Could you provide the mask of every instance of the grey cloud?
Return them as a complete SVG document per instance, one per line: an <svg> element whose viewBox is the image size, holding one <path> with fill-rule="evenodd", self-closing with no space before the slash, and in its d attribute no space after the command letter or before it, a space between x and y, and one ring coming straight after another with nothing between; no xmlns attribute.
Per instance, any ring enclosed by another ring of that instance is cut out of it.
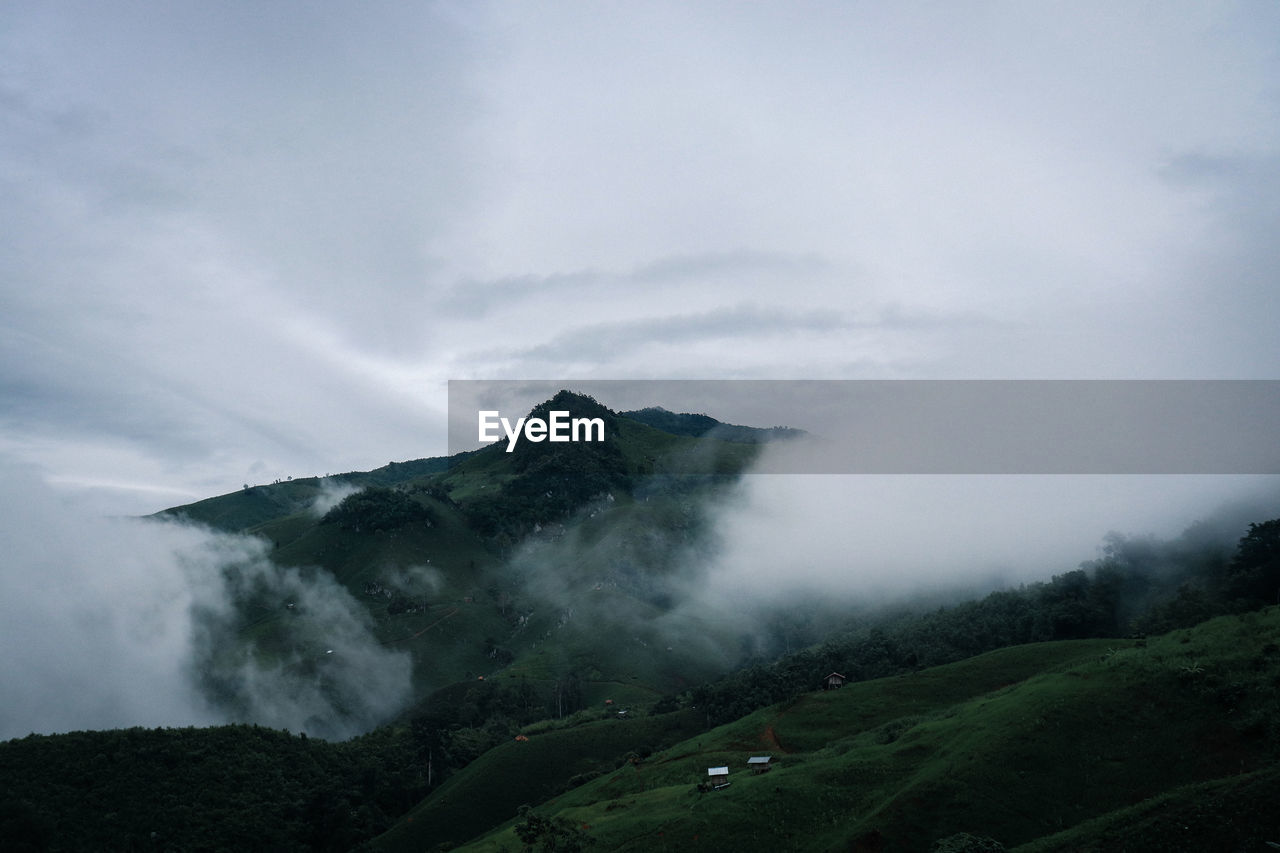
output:
<svg viewBox="0 0 1280 853"><path fill-rule="evenodd" d="M441 307L460 316L481 317L523 300L551 297L571 302L588 292L616 292L639 288L704 284L706 279L732 275L761 274L810 276L831 269L829 262L813 254L792 255L787 253L742 249L734 252L718 252L662 257L625 272L612 272L588 270L566 273L506 277L490 281L467 281L453 287L440 303Z"/></svg>
<svg viewBox="0 0 1280 853"><path fill-rule="evenodd" d="M227 542L220 536L215 543L201 543L210 554L196 553L197 567L213 573L209 591L196 597L191 609L192 652L190 665L213 705L232 719L307 732L327 738L346 738L372 729L400 710L411 696L411 664L408 653L385 649L373 635L369 613L326 572L280 568L267 559L262 543ZM269 608L286 615L282 638L276 640L269 651L244 642L238 633L246 607Z"/></svg>
<svg viewBox="0 0 1280 853"><path fill-rule="evenodd" d="M742 340L770 332L800 332L838 329L843 325L840 319L821 312L770 312L756 306L740 306L693 315L677 315L639 320L601 323L571 329L547 343L505 354L507 362L549 365L586 361L604 365L615 364L640 348L654 344L671 345L693 340L702 341L719 338Z"/></svg>
<svg viewBox="0 0 1280 853"><path fill-rule="evenodd" d="M800 310L793 308L772 308L755 304L740 304L734 307L693 314L683 314L580 325L568 329L549 341L522 349L500 349L468 353L471 364L489 364L497 376L519 364L536 374L565 375L565 366L586 362L605 369L630 363L645 347L721 341L748 350L755 350L764 336L826 333L907 332L991 327L997 321L973 312L946 312L906 307L895 304L873 308L857 313L839 310ZM681 372L693 366L683 364Z"/></svg>
<svg viewBox="0 0 1280 853"><path fill-rule="evenodd" d="M1280 505L1280 476L853 476L747 475L735 500L725 502L716 517L716 531L722 546L708 565L706 585L699 596L728 608L762 600L777 602L779 566L786 566L786 594L843 596L862 601L976 586L991 589L1046 579L1096 557L1108 532L1173 537L1198 520L1217 518L1226 554L1250 523L1275 516Z"/></svg>
<svg viewBox="0 0 1280 853"><path fill-rule="evenodd" d="M408 656L382 648L373 636L366 611L326 574L275 567L267 557L264 543L250 538L217 534L186 525L129 519L107 520L81 515L52 493L32 469L0 462L0 639L0 683L5 684L5 701L0 709L0 738L84 728L199 725L237 720L257 722L332 737L346 737L380 723L409 696ZM236 642L236 603L249 595L283 608L292 601L298 614L289 626L290 650L268 654Z"/></svg>
<svg viewBox="0 0 1280 853"><path fill-rule="evenodd" d="M13 431L75 440L96 437L145 447L172 460L216 454L228 435L245 436L261 448L284 449L301 456L310 451L297 436L282 429L265 413L232 409L201 385L188 385L154 372L121 352L109 359L81 341L52 342L11 328L0 343L0 386L5 392L0 401L0 421Z"/></svg>
<svg viewBox="0 0 1280 853"><path fill-rule="evenodd" d="M62 2L3 5L0 19L0 312L4 317L5 443L43 446L42 462L64 479L153 479L188 492L233 489L256 461L278 475L343 470L444 449L426 424L446 376L514 376L595 370L634 376L933 378L1274 376L1280 345L1267 321L1277 218L1276 11L1182 3L1160 12L994 5L982 13L851 6L800 16L774 9L645 4L584 16L580 10L376 3L343 11L304 4L123 6ZM127 442L148 473L139 476L85 449ZM767 354L746 349L771 334Z"/></svg>
<svg viewBox="0 0 1280 853"><path fill-rule="evenodd" d="M1248 170L1239 158L1223 155L1215 155L1203 152L1189 152L1174 157L1156 171L1160 177L1171 182L1185 186L1203 185L1207 182L1236 179Z"/></svg>
<svg viewBox="0 0 1280 853"><path fill-rule="evenodd" d="M360 487L352 484L325 478L320 481L320 491L309 508L310 512L316 517L322 517L348 496L359 491Z"/></svg>
<svg viewBox="0 0 1280 853"><path fill-rule="evenodd" d="M1274 301L1276 269L1280 268L1280 247L1274 237L1280 230L1280 153L1274 149L1265 153L1229 153L1201 150L1175 157L1159 172L1162 179L1198 201L1205 214L1199 242L1180 248L1184 263L1175 284L1177 300L1166 310L1178 323L1179 341L1200 356L1205 370L1211 374L1272 379L1280 369L1280 341L1272 332L1274 313L1266 309Z"/></svg>
<svg viewBox="0 0 1280 853"><path fill-rule="evenodd" d="M882 378L1275 378L1280 356L1275 326L1280 134L1275 105L1280 13L1273 4L1055 7L1009 2L974 10L850 4L819 9L650 3L602 8L465 4L0 3L0 445L46 466L9 493L0 560L0 633L29 649L33 669L1 661L11 732L36 717L56 726L225 719L181 678L187 602L228 588L192 589L171 557L194 548L211 572L226 565L200 534L180 529L65 522L40 480L140 482L149 495L229 491L253 470L267 477L356 469L445 450L435 418L447 376L523 376L587 372L624 376ZM889 551L805 522L806 511L860 531L887 517L869 498L800 492L780 538L814 548L814 580L872 576ZM291 723L326 695L294 677L313 665L303 653L277 670L223 660L227 688L243 707ZM303 582L224 542L253 581L283 596ZM752 424L710 399L644 401ZM155 614L149 646L132 618L140 601ZM295 690L259 703L258 689L290 683ZM742 546L768 529L765 503ZM987 544L947 527L980 557ZM991 501L991 513L1016 512L1018 501ZM346 678L337 645L327 672Z"/></svg>

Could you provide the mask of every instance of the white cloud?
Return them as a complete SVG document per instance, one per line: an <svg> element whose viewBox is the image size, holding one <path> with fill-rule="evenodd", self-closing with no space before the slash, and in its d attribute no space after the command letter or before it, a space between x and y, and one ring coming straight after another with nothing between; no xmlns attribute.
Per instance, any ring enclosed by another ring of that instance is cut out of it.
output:
<svg viewBox="0 0 1280 853"><path fill-rule="evenodd" d="M507 4L206 6L200 4L6 3L0 17L0 446L119 512L140 512L278 477L360 469L445 451L444 380L535 376L751 378L1274 378L1280 358L1268 307L1276 261L1280 13L1270 4L1059 5L677 4L527 7Z"/></svg>
<svg viewBox="0 0 1280 853"><path fill-rule="evenodd" d="M320 491L309 508L310 512L317 517L322 517L348 496L359 491L360 487L352 484L325 478L320 481Z"/></svg>
<svg viewBox="0 0 1280 853"><path fill-rule="evenodd" d="M11 652L0 666L7 692L0 734L26 727L198 722L218 718L183 681L189 605L218 589L190 585L191 567L217 568L233 551L282 594L300 582L235 545L184 529L93 521L96 515L146 512L277 478L354 470L445 452L445 379L461 378L1275 378L1280 362L1274 319L1275 234L1280 231L1280 11L1273 3L1059 4L507 4L103 3L60 1L0 4L0 452L30 465L3 490L0 630ZM908 535L922 501L974 569L1079 557L1106 526L1131 518L1104 493L1056 503L1084 537L1005 551L1000 530L1039 523L1020 508L1047 496L992 493L970 506L945 490L918 498L898 481L872 494L828 480L746 496L725 565L740 565L744 584L777 563L816 583L863 577L872 588L902 576L932 579L931 546ZM284 722L318 697L300 688L269 711ZM242 696L282 679L251 669ZM896 556L873 541L917 543ZM786 560L810 547L809 568Z"/></svg>
<svg viewBox="0 0 1280 853"><path fill-rule="evenodd" d="M1237 539L1246 532L1248 523L1275 516L1280 495L1275 477L1206 476L822 475L773 474L748 476L735 500L724 505L715 527L722 546L709 570L705 598L724 604L823 594L860 601L1043 581L1098 556L1108 532L1174 538L1193 523L1229 508Z"/></svg>
<svg viewBox="0 0 1280 853"><path fill-rule="evenodd" d="M44 732L135 726L177 726L249 721L339 738L370 728L398 709L410 694L408 655L386 650L374 640L366 611L327 575L277 567L266 556L264 543L252 538L218 534L184 524L90 516L48 489L31 468L4 462L0 484L0 548L5 556L0 576L0 681L6 685L0 716L0 739ZM234 641L239 620L233 602L251 592L284 612L286 602L295 604L289 628L291 651L268 654Z"/></svg>

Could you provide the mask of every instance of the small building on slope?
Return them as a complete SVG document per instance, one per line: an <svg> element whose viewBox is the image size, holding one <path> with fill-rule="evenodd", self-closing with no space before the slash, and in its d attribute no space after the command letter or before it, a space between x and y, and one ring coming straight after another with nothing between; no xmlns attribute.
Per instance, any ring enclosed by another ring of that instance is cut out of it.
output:
<svg viewBox="0 0 1280 853"><path fill-rule="evenodd" d="M726 787L730 784L728 780L729 768L726 766L712 767L707 769L708 784L715 790Z"/></svg>

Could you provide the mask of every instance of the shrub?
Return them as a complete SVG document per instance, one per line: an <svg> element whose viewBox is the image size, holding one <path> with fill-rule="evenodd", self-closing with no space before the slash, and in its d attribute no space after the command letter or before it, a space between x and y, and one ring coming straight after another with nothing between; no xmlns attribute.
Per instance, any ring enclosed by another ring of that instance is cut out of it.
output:
<svg viewBox="0 0 1280 853"><path fill-rule="evenodd" d="M322 518L321 524L337 524L344 529L360 532L371 532L396 529L413 522L433 523L430 511L415 499L399 491L381 487L368 487L345 498Z"/></svg>

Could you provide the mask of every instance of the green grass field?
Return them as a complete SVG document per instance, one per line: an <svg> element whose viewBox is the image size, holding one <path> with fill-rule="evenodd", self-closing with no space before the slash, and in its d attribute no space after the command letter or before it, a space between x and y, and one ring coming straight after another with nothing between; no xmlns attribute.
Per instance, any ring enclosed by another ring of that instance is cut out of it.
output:
<svg viewBox="0 0 1280 853"><path fill-rule="evenodd" d="M432 796L408 813L392 830L378 839L375 848L387 851L418 851L446 843L457 844L516 814L517 806L551 800L566 786L590 776L613 771L619 765L630 766L628 759L631 754L647 754L653 747L685 736L698 729L698 715L691 710L655 717L631 719L604 719L560 730L530 729L527 740L508 742L490 750L435 791Z"/></svg>
<svg viewBox="0 0 1280 853"><path fill-rule="evenodd" d="M1180 811L1207 791L1232 804L1231 792L1256 800L1275 788L1277 686L1280 674L1274 639L1280 636L1280 607L1141 641L1092 640L1012 647L932 670L802 696L661 750L637 765L627 765L540 805L538 811L584 827L596 850L928 850L935 840L964 831L1030 850L1121 849L1095 846L1100 832L1117 836L1167 810ZM474 851L521 850L509 824L463 848ZM729 765L731 787L704 794L695 787L715 765ZM776 767L757 777L746 770L747 757L771 753ZM1127 849L1145 849L1136 835ZM1212 827L1216 818L1201 816L1200 823ZM493 774L492 785L510 776Z"/></svg>

